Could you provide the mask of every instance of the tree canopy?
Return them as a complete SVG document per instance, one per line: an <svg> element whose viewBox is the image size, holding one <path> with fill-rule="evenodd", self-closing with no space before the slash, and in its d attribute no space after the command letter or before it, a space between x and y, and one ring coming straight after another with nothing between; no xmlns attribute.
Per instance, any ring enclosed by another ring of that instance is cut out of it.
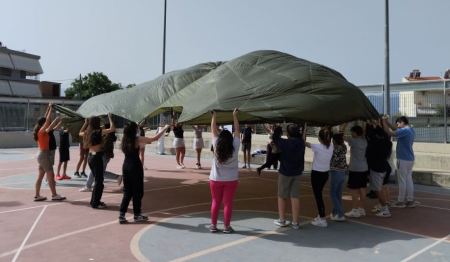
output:
<svg viewBox="0 0 450 262"><path fill-rule="evenodd" d="M78 99L81 100L85 100L98 95L118 90L122 88L122 85L119 83L113 83L104 73L100 72L94 72L80 78L82 79L77 79L72 82L70 87L65 90L65 96L68 98Z"/></svg>

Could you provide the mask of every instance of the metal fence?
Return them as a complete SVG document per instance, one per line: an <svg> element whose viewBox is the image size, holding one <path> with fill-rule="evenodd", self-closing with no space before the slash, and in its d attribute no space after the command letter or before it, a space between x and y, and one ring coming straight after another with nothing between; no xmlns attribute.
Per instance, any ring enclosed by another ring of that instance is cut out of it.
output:
<svg viewBox="0 0 450 262"><path fill-rule="evenodd" d="M404 116L408 117L411 126L415 129L416 135L415 141L422 142L449 143L450 131L448 128L448 116L450 113L450 99L448 89L450 86L450 80L443 81L410 82L391 85L391 96L390 100L391 104L391 115L393 119L399 116ZM370 86L360 86L361 90L365 93L374 106L379 112L383 112L383 85L374 85Z"/></svg>
<svg viewBox="0 0 450 262"><path fill-rule="evenodd" d="M44 116L46 110L49 102L52 102L69 108L75 110L82 104L82 101L65 100L59 99L54 99L20 98L0 97L0 131L24 131L31 130L38 118Z"/></svg>

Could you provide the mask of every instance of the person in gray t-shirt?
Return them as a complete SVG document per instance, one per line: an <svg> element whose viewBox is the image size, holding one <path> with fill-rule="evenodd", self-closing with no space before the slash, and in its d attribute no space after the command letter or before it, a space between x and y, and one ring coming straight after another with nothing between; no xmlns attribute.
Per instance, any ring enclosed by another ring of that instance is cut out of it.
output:
<svg viewBox="0 0 450 262"><path fill-rule="evenodd" d="M351 128L351 137L345 137L345 141L349 144L350 150L350 160L349 169L348 188L350 189L352 197L352 210L344 214L348 217L358 218L366 215L364 206L366 195L366 189L368 178L368 167L366 157L367 140L365 139L363 127L356 125ZM345 126L341 129L345 131Z"/></svg>

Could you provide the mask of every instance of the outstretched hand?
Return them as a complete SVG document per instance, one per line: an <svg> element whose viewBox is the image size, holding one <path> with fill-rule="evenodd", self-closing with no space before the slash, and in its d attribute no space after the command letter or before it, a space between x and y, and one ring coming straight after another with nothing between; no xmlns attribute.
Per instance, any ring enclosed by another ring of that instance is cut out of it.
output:
<svg viewBox="0 0 450 262"><path fill-rule="evenodd" d="M233 116L237 116L239 111L238 107L237 109L236 107L233 111Z"/></svg>

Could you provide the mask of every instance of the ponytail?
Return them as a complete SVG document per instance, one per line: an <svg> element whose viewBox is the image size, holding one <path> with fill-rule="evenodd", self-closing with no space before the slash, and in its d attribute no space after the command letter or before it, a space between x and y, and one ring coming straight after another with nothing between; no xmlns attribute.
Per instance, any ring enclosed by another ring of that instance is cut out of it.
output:
<svg viewBox="0 0 450 262"><path fill-rule="evenodd" d="M41 117L36 123L33 129L33 137L35 141L38 141L38 135L39 131L45 123L46 122L46 118L45 117Z"/></svg>

